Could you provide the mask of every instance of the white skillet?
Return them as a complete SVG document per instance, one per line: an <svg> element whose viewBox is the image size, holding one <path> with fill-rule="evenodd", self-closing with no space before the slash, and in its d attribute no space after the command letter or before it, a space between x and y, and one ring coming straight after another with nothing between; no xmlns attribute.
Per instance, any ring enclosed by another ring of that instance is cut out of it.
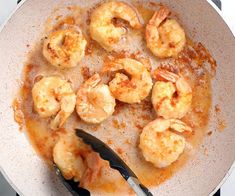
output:
<svg viewBox="0 0 235 196"><path fill-rule="evenodd" d="M189 196L208 195L213 193L219 188L226 178L231 172L231 168L235 159L235 87L234 83L235 79L235 40L229 29L221 18L211 6L205 0L180 0L176 1L162 0L161 2L166 3L171 9L179 14L180 20L188 34L192 36L193 30L196 30L194 40L203 42L217 61L218 66L216 76L213 81L213 105L219 104L222 109L221 115L226 122L226 127L224 131L220 132L216 130L216 119L212 109L209 129L214 132L210 137L206 137L201 145L185 166L170 179L161 185L150 190L156 195L174 195ZM56 0L28 0L22 2L17 8L14 13L3 27L0 33L0 168L4 175L19 194L27 196L34 195L48 196L51 195L68 195L69 193L57 179L53 171L50 171L44 162L38 157L25 136L18 131L18 127L13 118L12 101L18 90L20 83L19 81L24 63L26 59L26 54L29 49L26 45L40 39L39 35L43 28L43 24L55 6L60 5L76 4L84 6L98 1L95 0ZM205 155L203 146L207 147L207 155Z"/></svg>

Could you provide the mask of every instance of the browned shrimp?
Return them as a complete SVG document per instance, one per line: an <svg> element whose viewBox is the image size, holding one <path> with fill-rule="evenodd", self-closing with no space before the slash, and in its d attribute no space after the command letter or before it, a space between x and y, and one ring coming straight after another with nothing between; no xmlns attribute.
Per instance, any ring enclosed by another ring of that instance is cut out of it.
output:
<svg viewBox="0 0 235 196"><path fill-rule="evenodd" d="M117 27L112 23L112 19L115 18L119 18L129 22L130 26L137 29L141 27L142 26L139 20L138 16L136 12L131 6L126 3L122 2L111 1L103 4L95 9L91 16L90 31L91 37L95 40L105 49L109 51L114 50L113 45L115 45L126 33L126 29L122 27Z"/></svg>
<svg viewBox="0 0 235 196"><path fill-rule="evenodd" d="M147 47L151 50L154 55L160 58L173 57L177 56L178 54L183 48L186 42L186 39L184 31L181 26L180 26L176 20L167 18L170 13L170 12L167 7L162 7L160 10L155 12L153 16L150 20L146 27L146 37Z"/></svg>

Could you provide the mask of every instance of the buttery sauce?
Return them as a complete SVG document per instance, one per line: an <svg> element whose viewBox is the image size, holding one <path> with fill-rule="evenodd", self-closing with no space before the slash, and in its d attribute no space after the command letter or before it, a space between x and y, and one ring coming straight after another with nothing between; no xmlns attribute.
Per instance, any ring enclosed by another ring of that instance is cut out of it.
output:
<svg viewBox="0 0 235 196"><path fill-rule="evenodd" d="M216 120L217 126L217 130L221 132L225 130L224 129L226 128L226 121L225 121L223 116L221 112L220 106L218 105L216 105L214 111L215 109Z"/></svg>
<svg viewBox="0 0 235 196"><path fill-rule="evenodd" d="M65 70L59 70L49 64L42 55L42 46L43 40L35 44L34 48L29 54L23 73L24 73L23 84L19 95L14 103L15 119L26 131L33 146L39 155L50 165L53 159L52 155L53 147L58 140L60 135L74 130L74 128L81 128L93 134L108 144L111 148L115 150L137 175L142 183L149 187L153 187L158 185L168 179L179 169L185 164L190 155L190 149L186 149L179 159L167 168L161 169L155 168L152 164L145 161L138 146L140 133L145 125L156 118L150 99L150 96L139 104L134 104L130 105L117 101L114 114L105 121L98 125L92 125L84 123L75 112L69 117L63 128L54 131L49 128L50 118L44 119L39 118L38 114L34 111L31 91L34 84L38 77L56 75L71 81L75 92L81 83L88 78L95 72L99 72L104 62L111 59L125 56L143 60L147 60L153 65L148 68L153 70L157 67L161 67L182 74L191 85L193 92L192 108L182 120L193 128L193 132L189 134L183 134L194 149L206 135L212 96L211 87L211 80L214 74L216 67L216 63L204 46L200 43L194 43L189 40L185 48L176 59L159 60L151 54L145 45L144 37L144 29L132 31L129 31L126 39L128 46L124 52L114 53L108 53L104 50L96 43L90 39L88 29L90 13L90 9L82 9L75 6L67 8L68 14L65 16L58 14L58 9L55 16L50 18L45 25L45 38L50 31L61 28L65 25L77 25L82 29L88 41L88 45L86 51L86 55L77 67ZM107 193L118 194L122 193L129 194L133 193L117 171L110 169L108 164L105 164L98 179L88 186L89 190L98 193ZM156 8L150 4L144 7L136 3L136 8L142 17L145 24L150 19Z"/></svg>

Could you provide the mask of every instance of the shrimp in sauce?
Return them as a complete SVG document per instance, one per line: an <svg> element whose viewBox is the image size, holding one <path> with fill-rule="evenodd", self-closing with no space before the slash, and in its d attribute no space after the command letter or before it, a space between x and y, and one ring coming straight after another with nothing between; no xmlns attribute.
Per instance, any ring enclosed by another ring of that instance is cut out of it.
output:
<svg viewBox="0 0 235 196"><path fill-rule="evenodd" d="M76 182L80 181L80 185L88 184L92 182L97 176L101 168L102 164L101 165L101 160L98 154L91 151L90 147L85 144L78 138L74 135L70 134L71 135L61 135L60 138L56 144L53 149L53 157L54 161L61 171L65 179L69 180L73 179Z"/></svg>
<svg viewBox="0 0 235 196"><path fill-rule="evenodd" d="M121 58L108 63L103 67L102 71L105 72L115 72L124 70L130 77L130 79L126 74L122 73L116 73L114 79L113 78L111 82L109 82L109 86L110 90L114 96L114 97L120 101L128 103L138 103L140 102L147 97L151 90L152 86L152 79L149 71L148 70L147 66L136 60L129 58Z"/></svg>
<svg viewBox="0 0 235 196"><path fill-rule="evenodd" d="M166 119L175 118L179 118L179 119L185 116L189 110L191 106L192 98L192 90L189 84L185 79L184 77L165 70L155 70L154 76L158 81L154 84L152 92L152 103L154 108L159 116L163 117Z"/></svg>
<svg viewBox="0 0 235 196"><path fill-rule="evenodd" d="M179 54L180 51L182 51L186 43L186 39L184 30L182 28L178 23L176 20L167 18L170 13L170 12L167 7L163 7L159 9L161 10L155 12L153 16L150 20L146 27L146 38L147 46L151 51L154 55L160 58L175 57Z"/></svg>
<svg viewBox="0 0 235 196"><path fill-rule="evenodd" d="M186 142L184 137L172 132L167 129L172 129L180 133L186 131L192 131L191 127L187 126L184 122L176 119L166 119L158 118L145 126L140 136L140 142L139 146L142 151L145 160L151 162L155 166L159 168L167 167L179 158L180 154L182 154L184 150Z"/></svg>
<svg viewBox="0 0 235 196"><path fill-rule="evenodd" d="M81 31L76 30L72 29L63 29L51 33L48 37L44 42L43 49L43 54L44 56L48 61L50 63L54 66L58 68L69 68L77 66L80 61L81 61L85 54L85 50L87 43L87 42L83 35Z"/></svg>
<svg viewBox="0 0 235 196"><path fill-rule="evenodd" d="M108 2L103 4L98 7L92 12L90 26L90 32L92 39L96 40L105 50L109 51L114 50L114 45L119 42L122 37L126 34L126 29L122 27L115 26L112 22L113 19L116 18L122 19L129 22L130 26L135 29L139 29L142 26L140 22L137 14L135 10L131 6L126 3L122 2L118 2L112 1L113 2Z"/></svg>
<svg viewBox="0 0 235 196"><path fill-rule="evenodd" d="M110 91L108 86L100 83L101 79L98 73L89 78L84 84L83 83L80 87L77 92L76 110L81 119L89 123L100 123L106 119L113 114L115 105L115 99L112 95Z"/></svg>
<svg viewBox="0 0 235 196"><path fill-rule="evenodd" d="M74 110L76 102L76 96L70 84L65 80L55 76L50 76L52 77L45 77L43 78L39 81L34 84L32 91L32 95L34 103L34 108L38 113L40 117L45 118L55 116L52 120L50 126L53 129L57 129L61 127L72 113Z"/></svg>

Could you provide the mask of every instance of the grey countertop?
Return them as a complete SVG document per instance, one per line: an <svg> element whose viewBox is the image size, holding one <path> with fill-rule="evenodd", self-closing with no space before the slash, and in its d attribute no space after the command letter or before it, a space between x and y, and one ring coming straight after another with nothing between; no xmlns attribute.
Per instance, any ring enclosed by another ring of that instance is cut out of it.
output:
<svg viewBox="0 0 235 196"><path fill-rule="evenodd" d="M7 182L4 178L0 172L0 196L16 196L16 194L14 190Z"/></svg>

